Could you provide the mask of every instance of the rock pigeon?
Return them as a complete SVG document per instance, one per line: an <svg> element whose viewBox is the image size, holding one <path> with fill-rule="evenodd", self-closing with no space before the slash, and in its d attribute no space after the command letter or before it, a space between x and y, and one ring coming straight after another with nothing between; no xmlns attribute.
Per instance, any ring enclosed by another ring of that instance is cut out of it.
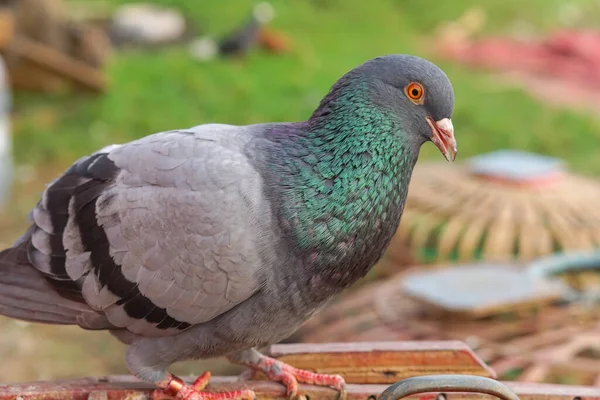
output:
<svg viewBox="0 0 600 400"><path fill-rule="evenodd" d="M300 370L261 354L257 349L285 339L335 295L365 275L382 255L400 223L412 171L423 143L431 140L449 162L454 160L457 149L451 121L454 99L453 87L444 72L430 62L408 54L376 57L347 72L333 86L307 121L236 126L216 123L156 133L125 144L111 146L78 160L47 187L30 215L31 226L13 246L0 253L0 314L29 321L56 324L75 324L89 330L107 330L127 345L126 364L134 376L157 385L156 396L167 394L183 400L254 398L250 389L224 393L202 392L211 374L206 372L191 386L166 371L175 361L223 356L284 384L290 397L297 396L298 382L330 386L345 394L345 383L341 377Z"/></svg>

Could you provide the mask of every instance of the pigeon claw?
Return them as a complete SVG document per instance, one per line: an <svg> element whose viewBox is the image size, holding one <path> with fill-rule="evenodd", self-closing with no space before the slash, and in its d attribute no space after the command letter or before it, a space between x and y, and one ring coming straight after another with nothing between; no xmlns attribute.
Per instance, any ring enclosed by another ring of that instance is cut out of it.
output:
<svg viewBox="0 0 600 400"><path fill-rule="evenodd" d="M250 366L254 371L258 370L264 372L270 380L281 382L286 388L288 399L294 399L298 398L298 383L302 383L320 386L329 386L339 391L338 400L346 400L346 384L343 378L339 375L320 374L305 370L295 368L278 360L262 355L261 356L259 362Z"/></svg>
<svg viewBox="0 0 600 400"><path fill-rule="evenodd" d="M256 400L256 396L253 390L247 389L238 390L226 392L203 392L208 384L211 376L210 372L206 371L194 381L192 385L186 384L179 378L172 375L165 381L158 384L163 389L158 389L153 391L151 396L152 400L164 400L168 399L187 400Z"/></svg>

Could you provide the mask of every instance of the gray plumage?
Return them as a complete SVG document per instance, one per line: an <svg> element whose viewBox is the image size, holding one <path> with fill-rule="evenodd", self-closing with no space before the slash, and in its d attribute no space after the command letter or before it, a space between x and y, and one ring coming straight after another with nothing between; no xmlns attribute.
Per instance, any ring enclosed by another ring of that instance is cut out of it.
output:
<svg viewBox="0 0 600 400"><path fill-rule="evenodd" d="M0 314L36 322L78 325L87 329L107 329L129 346L126 360L131 371L139 377L155 383L165 378L169 364L184 359L230 355L233 360L242 351L283 340L335 295L365 274L381 255L397 227L404 204L408 182L421 144L432 138L426 121L402 121L408 115L421 115L390 104L390 110L382 110L380 105L403 90L394 86L407 70L438 96L425 100L423 113L449 119L452 108L452 89L446 75L427 61L407 56L386 56L361 65L337 83L310 120L304 122L242 126L212 124L154 134L126 144L112 146L75 162L63 175L49 184L30 216L32 227L10 248L0 254ZM352 206L332 208L330 203L353 198ZM328 146L348 134L354 138ZM348 173L356 174L356 180L344 174L346 158Z"/></svg>

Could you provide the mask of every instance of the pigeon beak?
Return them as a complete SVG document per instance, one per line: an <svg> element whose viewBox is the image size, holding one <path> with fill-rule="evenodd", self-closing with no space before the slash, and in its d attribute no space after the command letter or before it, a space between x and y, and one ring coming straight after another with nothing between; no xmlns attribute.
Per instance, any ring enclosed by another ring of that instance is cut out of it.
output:
<svg viewBox="0 0 600 400"><path fill-rule="evenodd" d="M432 131L432 141L439 149L446 159L448 161L454 161L457 153L457 145L454 134L453 124L449 118L444 118L438 121L434 121L431 117L426 117L426 120Z"/></svg>

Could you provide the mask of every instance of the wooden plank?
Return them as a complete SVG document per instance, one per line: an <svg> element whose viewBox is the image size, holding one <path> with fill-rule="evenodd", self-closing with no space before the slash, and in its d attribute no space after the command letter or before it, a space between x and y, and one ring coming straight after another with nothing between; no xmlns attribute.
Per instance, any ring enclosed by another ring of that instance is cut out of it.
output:
<svg viewBox="0 0 600 400"><path fill-rule="evenodd" d="M311 370L321 373L336 373L342 375L348 383L361 384L390 384L402 379L418 375L451 373L456 374L465 374L489 377L495 377L495 373L465 344L459 341L396 341L388 342L336 343L310 344L280 344L271 346L269 354L297 368Z"/></svg>
<svg viewBox="0 0 600 400"><path fill-rule="evenodd" d="M68 56L55 49L29 39L23 36L15 36L6 47L5 51L9 54L19 56L31 63L64 79L71 81L79 87L96 92L102 92L107 85L107 81L103 72L84 63Z"/></svg>
<svg viewBox="0 0 600 400"><path fill-rule="evenodd" d="M8 7L2 6L0 9L0 49L3 49L12 39L14 35L15 30L15 26L14 15Z"/></svg>
<svg viewBox="0 0 600 400"><path fill-rule="evenodd" d="M9 385L0 385L0 400L69 400L148 400L153 387L130 376L108 376L66 381L24 383ZM519 382L503 382L517 394L521 400L571 400L578 398L585 400L600 400L600 387L592 387L527 383ZM211 392L249 388L255 391L258 399L286 399L284 386L274 382L258 381L239 382L236 377L213 377L207 390ZM348 400L374 400L389 386L385 385L348 385ZM338 393L331 389L300 384L300 393L312 400L337 400ZM476 393L460 392L458 393L444 393L442 398L449 400L494 400L492 396ZM406 399L417 400L435 400L440 393L433 392L425 395L421 394L411 395ZM190 377L184 380L191 383L194 378Z"/></svg>

